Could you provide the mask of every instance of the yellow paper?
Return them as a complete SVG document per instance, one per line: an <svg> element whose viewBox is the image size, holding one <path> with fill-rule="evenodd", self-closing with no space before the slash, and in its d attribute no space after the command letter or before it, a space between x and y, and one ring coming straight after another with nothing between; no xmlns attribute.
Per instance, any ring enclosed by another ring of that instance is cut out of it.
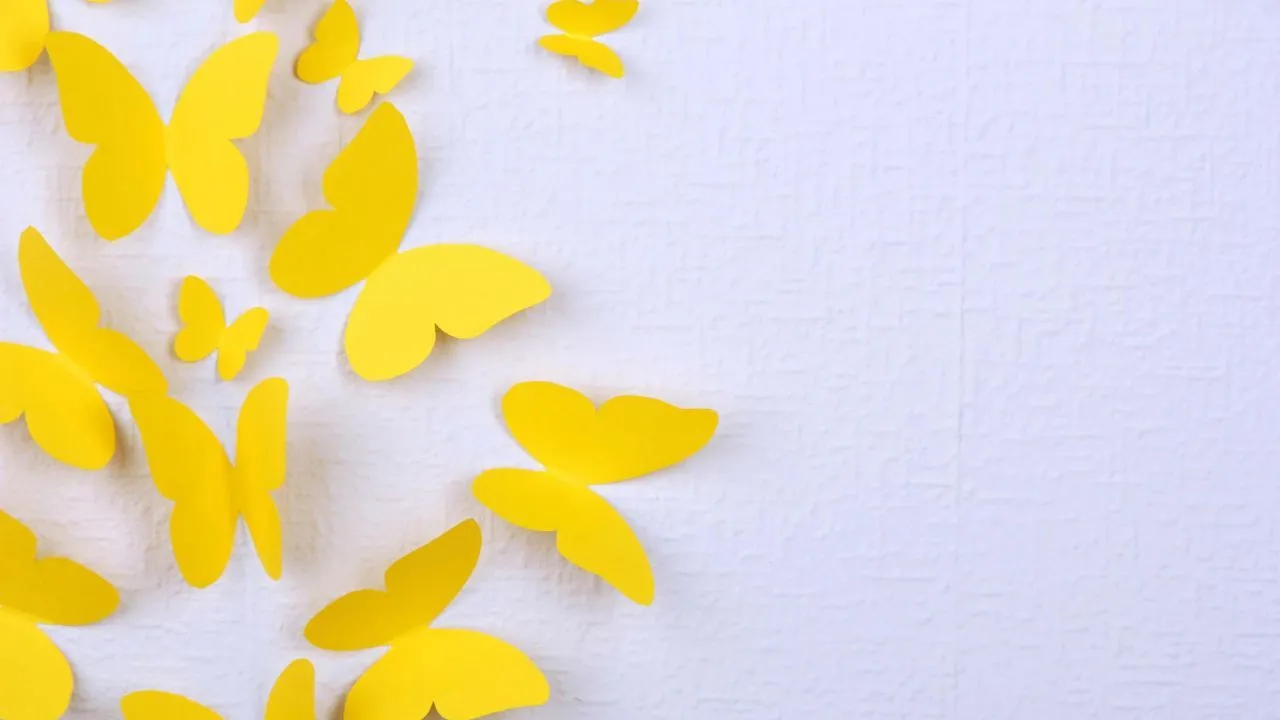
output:
<svg viewBox="0 0 1280 720"><path fill-rule="evenodd" d="M509 430L520 445L546 468L545 472L504 468L487 471L475 479L472 490L480 502L511 523L530 530L556 533L558 549L567 560L605 580L634 602L648 606L654 598L654 576L642 546L619 512L587 486L612 483L643 476L683 461L708 444L719 421L713 410L679 408L656 399L626 395L610 399L597 409L590 399L575 390L549 382L528 382L515 385L503 399L503 414Z"/></svg>
<svg viewBox="0 0 1280 720"><path fill-rule="evenodd" d="M36 624L83 625L99 622L114 612L119 602L118 594L107 581L86 568L65 558L36 559L36 537L13 517L0 511L0 718L7 720L54 720L62 716L69 704L74 683L71 667L57 647Z"/></svg>
<svg viewBox="0 0 1280 720"><path fill-rule="evenodd" d="M241 23L247 23L255 17L265 3L265 0L234 0L234 14L237 21Z"/></svg>
<svg viewBox="0 0 1280 720"><path fill-rule="evenodd" d="M393 564L384 575L385 590L358 590L338 598L312 618L304 632L308 640L319 648L346 651L387 645L388 651L355 682L344 708L344 720L416 720L429 714L433 706L444 720L469 720L510 709L544 704L549 697L549 687L540 670L520 650L496 638L476 631L428 627L466 584L478 560L482 537L477 523L470 518Z"/></svg>
<svg viewBox="0 0 1280 720"><path fill-rule="evenodd" d="M585 66L616 78L624 77L624 66L622 60L614 51L593 38L619 29L630 22L638 10L639 3L635 0L595 0L589 3L578 0L557 0L547 9L547 20L562 33L544 36L538 40L543 48L560 55L575 58Z"/></svg>
<svg viewBox="0 0 1280 720"><path fill-rule="evenodd" d="M274 580L282 574L281 531L279 513L270 493L282 486L285 479L286 412L288 385L282 378L270 378L259 383L250 392L241 409L237 433L237 459L234 466L216 436L196 414L174 398L152 395L131 399L130 407L139 429L152 478L161 494L175 503L170 523L171 541L179 569L189 584L203 589L220 579L231 556L238 516L244 518L265 573Z"/></svg>
<svg viewBox="0 0 1280 720"><path fill-rule="evenodd" d="M437 329L459 339L474 338L505 319L548 298L552 289L540 273L501 253L474 245L434 245L395 254L415 208L418 184L417 161L413 139L401 113L389 103L382 103L372 112L361 131L330 165L324 176L325 198L335 209L308 212L285 232L271 257L270 274L279 288L296 297L311 298L333 294L367 279L349 317L344 343L350 366L367 381L387 380L407 373L425 361L434 346Z"/></svg>
<svg viewBox="0 0 1280 720"><path fill-rule="evenodd" d="M19 271L32 310L57 352L0 342L0 424L23 418L33 439L49 456L74 467L95 470L105 466L115 454L115 431L112 417L96 386L100 384L125 397L166 392L167 383L159 368L140 347L122 333L100 327L101 309L91 291L75 276L34 228L26 229L19 240Z"/></svg>
<svg viewBox="0 0 1280 720"><path fill-rule="evenodd" d="M256 307L245 312L228 326L222 305L211 287L198 276L186 276L181 287L179 298L179 314L183 324L174 341L174 352L184 362L197 362L206 358L214 352L218 352L217 370L221 380L233 380L243 367L250 352L257 349L269 319L269 314L264 308Z"/></svg>
<svg viewBox="0 0 1280 720"><path fill-rule="evenodd" d="M50 22L47 0L0 0L0 72L25 70L35 63L44 49L45 38L50 30Z"/></svg>
<svg viewBox="0 0 1280 720"><path fill-rule="evenodd" d="M268 698L264 720L315 720L314 681L314 667L308 660L300 659L290 664L278 678ZM129 693L121 701L121 709L125 720L222 720L220 715L199 703L177 694L152 690Z"/></svg>
<svg viewBox="0 0 1280 720"><path fill-rule="evenodd" d="M315 41L300 54L295 69L298 79L311 84L319 84L341 76L336 100L340 110L348 114L360 113L371 101L374 94L387 94L412 70L413 62L407 58L396 56L386 56L365 60L357 60L360 42L358 22L353 9L345 0L335 0L319 21L314 31Z"/></svg>
<svg viewBox="0 0 1280 720"><path fill-rule="evenodd" d="M274 33L255 32L224 44L203 62L180 95L167 127L149 96L124 65L105 48L84 35L61 31L48 34L47 46L57 78L64 121L73 140L97 146L84 168L82 186L87 217L97 233L110 241L126 236L142 225L157 205L167 170L171 172L195 224L214 234L227 234L238 228L248 204L249 174L246 161L232 142L255 134L264 112L268 79L279 46Z"/></svg>

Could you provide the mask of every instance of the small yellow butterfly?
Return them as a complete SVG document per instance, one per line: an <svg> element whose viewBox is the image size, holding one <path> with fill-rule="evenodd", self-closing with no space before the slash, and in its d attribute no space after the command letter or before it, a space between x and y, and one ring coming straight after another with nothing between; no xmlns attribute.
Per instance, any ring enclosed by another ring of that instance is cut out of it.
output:
<svg viewBox="0 0 1280 720"><path fill-rule="evenodd" d="M213 290L204 280L196 276L187 276L182 283L179 298L179 314L184 326L175 337L174 352L181 361L191 363L205 359L214 352L218 352L217 368L220 379L227 381L234 379L244 366L249 352L257 349L269 319L268 311L260 307L254 307L241 315L228 326L226 322L223 307Z"/></svg>
<svg viewBox="0 0 1280 720"><path fill-rule="evenodd" d="M478 500L507 521L529 530L557 533L557 548L566 559L605 580L637 604L650 605L654 596L654 577L643 547L620 513L588 486L613 483L646 475L685 460L710 442L719 421L714 410L678 408L657 399L635 396L619 396L605 402L598 410L589 398L572 389L549 382L528 382L516 385L503 397L503 412L509 431L526 451L545 466L545 472L507 468L486 471L474 480L473 491Z"/></svg>
<svg viewBox="0 0 1280 720"><path fill-rule="evenodd" d="M170 170L195 224L214 234L232 233L241 223L248 203L250 177L247 163L232 141L254 135L263 117L269 76L279 46L275 34L259 31L231 41L212 53L195 72L179 97L167 127L146 91L113 54L90 38L71 32L50 32L46 43L57 79L64 123L75 141L98 146L83 168L82 185L86 214L95 231L106 240L118 240L139 228L156 208Z"/></svg>
<svg viewBox="0 0 1280 720"><path fill-rule="evenodd" d="M265 3L265 0L234 0L234 16L239 23L247 23L255 17Z"/></svg>
<svg viewBox="0 0 1280 720"><path fill-rule="evenodd" d="M37 559L37 539L31 531L11 516L0 511L0 716L6 720L54 720L64 714L70 702L74 683L72 669L54 642L39 628L38 624L77 626L95 623L111 615L119 604L118 594L110 583L87 568L65 558Z"/></svg>
<svg viewBox="0 0 1280 720"><path fill-rule="evenodd" d="M349 364L358 375L369 381L387 380L409 372L426 360L435 344L437 328L458 339L475 338L503 320L548 298L552 288L541 274L517 260L481 246L465 244L430 245L396 253L417 203L418 171L414 141L403 116L390 102L377 105L360 131L331 164L324 175L324 197L334 209L309 212L291 226L278 243L270 261L270 276L280 289L298 298L329 296L366 279L349 316L343 340Z"/></svg>
<svg viewBox="0 0 1280 720"><path fill-rule="evenodd" d="M24 70L32 66L44 50L46 38L50 31L50 17L47 0L0 0L0 16L4 17L0 25L0 73ZM92 3L104 3L110 0L87 0Z"/></svg>
<svg viewBox="0 0 1280 720"><path fill-rule="evenodd" d="M278 678L269 694L264 716L265 720L315 720L315 668L309 660L299 658L288 665ZM121 710L125 720L221 720L221 716L212 710L181 695L159 691L149 690L130 693L121 699Z"/></svg>
<svg viewBox="0 0 1280 720"><path fill-rule="evenodd" d="M32 311L57 352L0 341L0 423L12 422L23 416L32 438L49 456L73 467L92 470L104 467L114 455L116 442L114 420L96 385L101 385L125 397L140 394L165 394L168 384L158 366L137 344L120 332L100 327L102 311L90 289L69 269L35 228L27 228L20 237L18 255L21 277Z"/></svg>
<svg viewBox="0 0 1280 720"><path fill-rule="evenodd" d="M430 623L448 606L465 585L477 563L482 543L479 525L470 518L392 564L384 575L385 591L369 589L353 591L330 603L309 621L303 634L315 646L326 650L352 651L384 646L389 648L355 683L346 699L343 720L421 720L434 709L444 720L470 720L514 708L542 705L549 699L549 687L543 674L523 652L498 638L472 630L430 628Z"/></svg>
<svg viewBox="0 0 1280 720"><path fill-rule="evenodd" d="M297 77L305 83L320 84L341 76L337 93L337 103L341 111L348 114L360 113L371 101L374 94L388 94L411 70L414 64L410 59L399 56L385 56L364 60L357 60L360 43L359 27L353 8L344 0L335 0L316 26L314 33L315 41L300 54L295 69Z"/></svg>
<svg viewBox="0 0 1280 720"><path fill-rule="evenodd" d="M615 78L621 78L624 74L624 66L620 57L610 48L593 38L621 28L630 22L638 11L639 4L637 0L595 0L591 3L580 0L557 0L548 7L546 20L560 30L561 34L545 35L539 39L539 45L545 49L560 55L577 58L583 65Z"/></svg>
<svg viewBox="0 0 1280 720"><path fill-rule="evenodd" d="M220 579L231 557L239 517L243 517L263 568L269 577L279 580L282 570L282 533L280 517L271 493L283 485L286 473L286 410L289 386L282 378L271 378L258 383L247 395L238 418L236 457L234 466L214 432L189 408L172 397L150 395L130 399L130 407L139 431L154 484L162 495L175 503L170 522L171 543L179 569L188 583L197 588L207 587Z"/></svg>

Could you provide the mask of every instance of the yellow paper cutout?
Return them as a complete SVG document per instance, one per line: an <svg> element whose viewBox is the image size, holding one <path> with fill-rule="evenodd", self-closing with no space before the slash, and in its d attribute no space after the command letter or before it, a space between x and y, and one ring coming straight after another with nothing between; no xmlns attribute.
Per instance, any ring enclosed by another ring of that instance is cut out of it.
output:
<svg viewBox="0 0 1280 720"><path fill-rule="evenodd" d="M265 0L234 0L234 16L239 23L246 23L253 19L265 4Z"/></svg>
<svg viewBox="0 0 1280 720"><path fill-rule="evenodd" d="M294 661L281 673L269 695L264 716L266 720L315 720L314 665L307 659L299 659ZM181 695L161 691L147 690L130 693L121 699L121 709L125 720L223 720L219 714L200 704Z"/></svg>
<svg viewBox="0 0 1280 720"><path fill-rule="evenodd" d="M0 45L0 72L10 72L28 69L36 62L45 49L45 42L50 29L50 17L47 0L0 0ZM87 0L91 3L104 4L110 0Z"/></svg>
<svg viewBox="0 0 1280 720"><path fill-rule="evenodd" d="M621 78L624 74L624 65L620 57L610 48L593 38L617 30L630 22L638 10L638 0L596 0L588 3L581 0L557 0L548 7L546 20L560 30L561 34L545 35L539 39L539 46L559 55L576 58L583 65L615 78Z"/></svg>
<svg viewBox="0 0 1280 720"><path fill-rule="evenodd" d="M115 454L115 431L112 416L96 385L101 385L125 397L166 392L167 383L159 368L137 344L121 333L100 327L101 309L89 288L67 267L34 227L25 229L19 241L19 266L24 287L35 316L57 352L0 341L0 424L23 418L33 439L49 456L73 467L92 470L104 467Z"/></svg>
<svg viewBox="0 0 1280 720"><path fill-rule="evenodd" d="M118 606L119 598L115 588L104 579L83 566L64 558L37 559L35 535L14 518L0 511L0 716L6 720L54 720L64 714L70 702L74 681L70 665L52 640L39 628L38 624L75 626L95 623L111 615Z"/></svg>
<svg viewBox="0 0 1280 720"><path fill-rule="evenodd" d="M333 294L367 279L349 317L343 343L352 369L365 380L380 381L404 375L425 361L434 346L437 329L460 340L474 338L500 322L547 299L551 286L539 272L501 253L474 245L432 245L396 253L415 208L418 183L417 158L413 139L401 113L390 103L382 103L372 112L360 132L330 165L324 176L324 197L334 209L308 212L284 233L270 260L270 275L279 288L295 297L312 298Z"/></svg>
<svg viewBox="0 0 1280 720"><path fill-rule="evenodd" d="M180 572L189 584L200 589L220 579L231 557L238 517L243 517L263 568L269 577L279 580L282 570L281 521L271 492L283 486L286 474L286 410L289 386L282 378L271 378L258 383L244 400L237 427L237 456L234 466L216 436L194 412L174 398L152 395L131 399L130 407L141 436L152 478L161 494L175 503L170 523L171 542Z"/></svg>
<svg viewBox="0 0 1280 720"><path fill-rule="evenodd" d="M184 325L175 338L173 351L182 362L197 362L206 358L214 352L218 352L217 368L219 377L226 381L234 379L242 369L250 352L257 349L269 319L268 311L260 307L251 308L227 326L223 306L208 283L197 276L187 276L182 283L179 296L179 314Z"/></svg>
<svg viewBox="0 0 1280 720"><path fill-rule="evenodd" d="M317 84L341 77L337 93L337 103L341 111L348 114L358 113L370 103L374 94L388 94L413 68L412 60L399 56L385 56L364 60L357 59L360 42L358 22L353 9L345 0L334 0L317 25L314 32L315 41L299 55L295 69L296 76L305 83Z"/></svg>
<svg viewBox="0 0 1280 720"><path fill-rule="evenodd" d="M528 382L515 385L503 398L503 414L510 432L520 445L547 469L536 471L504 468L486 471L474 480L473 491L478 500L507 521L529 530L556 533L558 550L568 561L604 579L632 601L648 606L654 598L654 577L643 547L620 513L588 486L612 483L642 476L684 461L710 442L719 420L714 410L682 409L656 399L636 396L618 396L607 401L597 409L590 399L575 390L549 382Z"/></svg>
<svg viewBox="0 0 1280 720"><path fill-rule="evenodd" d="M469 518L393 564L384 575L385 591L368 589L351 592L332 602L311 619L304 632L309 642L322 649L348 651L383 646L390 648L356 681L345 702L343 720L417 720L428 715L433 707L444 720L470 720L506 710L544 704L549 698L549 685L539 669L524 653L500 639L472 630L430 628L430 624L464 587L478 560L482 541L478 523Z"/></svg>
<svg viewBox="0 0 1280 720"><path fill-rule="evenodd" d="M169 170L196 225L214 234L227 234L238 228L247 207L250 180L247 163L232 141L247 138L258 130L264 111L269 76L279 45L274 33L256 32L229 42L211 54L195 72L180 95L167 127L149 96L124 65L105 48L84 35L61 31L48 34L47 46L57 78L64 121L73 140L98 146L83 168L82 187L86 213L96 232L109 241L125 237L142 225L156 207Z"/></svg>

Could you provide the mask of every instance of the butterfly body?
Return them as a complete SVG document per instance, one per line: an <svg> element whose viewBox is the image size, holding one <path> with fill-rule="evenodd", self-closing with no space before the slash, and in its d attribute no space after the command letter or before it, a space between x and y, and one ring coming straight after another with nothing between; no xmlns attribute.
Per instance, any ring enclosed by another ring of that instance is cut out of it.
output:
<svg viewBox="0 0 1280 720"><path fill-rule="evenodd" d="M319 21L314 33L316 41L300 54L295 69L298 79L315 85L340 77L337 100L340 111L349 114L360 112L371 102L374 94L387 94L413 69L413 61L402 56L383 56L365 60L358 59L360 43L359 25L353 9L345 0L335 0Z"/></svg>
<svg viewBox="0 0 1280 720"><path fill-rule="evenodd" d="M636 0L595 0L589 3L578 0L557 0L547 9L547 20L562 33L542 36L539 40L539 45L550 52L564 56L576 58L581 64L615 78L624 77L625 69L622 60L613 50L594 38L621 28L630 22L638 10L639 4Z"/></svg>

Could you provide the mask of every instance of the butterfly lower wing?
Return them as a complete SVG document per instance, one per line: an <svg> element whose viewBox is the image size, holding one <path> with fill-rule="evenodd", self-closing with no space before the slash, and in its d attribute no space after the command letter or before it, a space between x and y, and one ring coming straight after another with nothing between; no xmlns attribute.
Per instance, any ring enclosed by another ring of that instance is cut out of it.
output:
<svg viewBox="0 0 1280 720"><path fill-rule="evenodd" d="M458 339L474 338L510 316L543 302L551 293L550 285L538 271L504 254L477 245L432 245L405 251L387 260L370 278L358 296L349 317L343 341L349 363L358 375L370 382L391 379L407 373L425 361L434 346L436 327Z"/></svg>
<svg viewBox="0 0 1280 720"><path fill-rule="evenodd" d="M261 382L251 390L242 407L237 426L237 444L234 480L239 486L234 495L240 499L239 512L244 518L263 568L271 578L278 579L282 572L282 529L278 509L270 493L283 485L286 473L286 420L288 385L282 378L271 378Z"/></svg>
<svg viewBox="0 0 1280 720"><path fill-rule="evenodd" d="M310 619L304 630L304 635L311 644L322 649L336 651L355 651L386 645L412 629L419 621L421 614L418 609L406 606L388 593L369 588L348 593L331 602Z"/></svg>
<svg viewBox="0 0 1280 720"><path fill-rule="evenodd" d="M76 372L65 358L43 350L9 343L0 343L0 422L10 422L24 415L27 428L36 444L51 457L70 466L93 471L104 467L114 455L116 439L114 421L106 404L95 385L82 374Z"/></svg>
<svg viewBox="0 0 1280 720"><path fill-rule="evenodd" d="M281 674L274 685L269 695L264 715L265 720L315 720L317 716L315 706L315 671L311 661L304 659L299 659L292 662Z"/></svg>
<svg viewBox="0 0 1280 720"><path fill-rule="evenodd" d="M466 584L478 562L482 543L480 528L474 519L468 518L425 545L404 556L391 565L385 573L385 585L388 592L398 604L414 610L414 625L427 625L447 607Z"/></svg>
<svg viewBox="0 0 1280 720"><path fill-rule="evenodd" d="M35 563L37 549L37 540L35 534L23 524L11 515L0 511L0 576L8 576Z"/></svg>
<svg viewBox="0 0 1280 720"><path fill-rule="evenodd" d="M265 0L234 0L234 15L238 23L246 23L254 18L265 4Z"/></svg>
<svg viewBox="0 0 1280 720"><path fill-rule="evenodd" d="M622 78L625 73L625 67L621 59L613 50L603 43L586 38L566 35L546 35L539 39L539 45L552 53L577 59L581 64L615 78Z"/></svg>
<svg viewBox="0 0 1280 720"><path fill-rule="evenodd" d="M6 720L55 720L63 715L69 706L74 684L74 678L69 663L53 641L30 619L0 606L0 716Z"/></svg>
<svg viewBox="0 0 1280 720"><path fill-rule="evenodd" d="M202 705L177 694L152 690L129 693L121 701L121 710L125 720L222 720L218 714Z"/></svg>
<svg viewBox="0 0 1280 720"><path fill-rule="evenodd" d="M335 0L318 22L314 31L315 41L301 52L295 66L295 75L302 81L311 84L318 84L340 76L357 58L360 41L358 22L353 9L345 0Z"/></svg>
<svg viewBox="0 0 1280 720"><path fill-rule="evenodd" d="M351 64L342 75L337 92L337 103L340 110L348 115L360 112L372 101L374 94L386 95L413 69L413 61L407 58L398 56L383 56L366 60L359 60Z"/></svg>
<svg viewBox="0 0 1280 720"><path fill-rule="evenodd" d="M480 502L508 522L529 530L556 532L558 550L569 561L587 571L600 577L634 602L643 605L651 605L654 595L654 582L652 570L643 547L629 525L605 499L586 487L559 479L549 473L511 469L499 469L483 472L473 483L473 493Z"/></svg>
<svg viewBox="0 0 1280 720"><path fill-rule="evenodd" d="M7 574L0 581L0 605L21 612L43 624L74 626L96 623L111 615L120 603L118 593L108 581L87 568L66 558L45 558Z"/></svg>
<svg viewBox="0 0 1280 720"><path fill-rule="evenodd" d="M543 674L523 652L498 638L475 631L455 629L425 629L398 641L357 680L346 698L343 720L419 720L429 714L433 706L444 720L471 720L507 710L544 704L549 698L549 686Z"/></svg>
<svg viewBox="0 0 1280 720"><path fill-rule="evenodd" d="M174 340L174 351L179 360L190 363L202 360L217 350L226 329L225 315L221 302L209 284L197 276L189 275L184 278L179 293L179 315L182 325Z"/></svg>
<svg viewBox="0 0 1280 720"><path fill-rule="evenodd" d="M257 307L245 312L232 323L223 334L217 364L219 377L223 380L229 381L235 378L246 363L248 354L258 348L269 319L269 312L263 308Z"/></svg>
<svg viewBox="0 0 1280 720"><path fill-rule="evenodd" d="M50 24L47 0L9 0L5 5L5 22L0 25L0 72L20 71L31 67L38 59L44 48L44 40L49 31Z"/></svg>

